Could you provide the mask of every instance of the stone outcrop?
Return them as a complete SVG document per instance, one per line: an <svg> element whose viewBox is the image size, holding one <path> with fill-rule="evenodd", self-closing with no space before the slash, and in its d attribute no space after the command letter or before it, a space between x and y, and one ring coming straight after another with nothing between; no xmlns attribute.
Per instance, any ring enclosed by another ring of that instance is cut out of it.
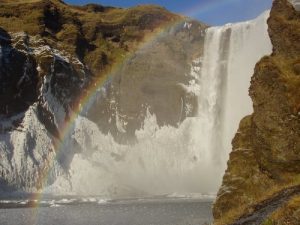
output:
<svg viewBox="0 0 300 225"><path fill-rule="evenodd" d="M43 172L48 165L49 161L53 161L55 156L55 144L60 138L60 129L65 120L67 119L71 110L76 103L76 98L88 83L91 77L91 75L86 68L77 57L53 48L41 38L36 36L30 36L24 32L14 33L10 34L2 30L0 34L0 91L0 153L1 157L0 170L0 190L8 188L11 190L28 189L41 186L41 177ZM65 155L57 158L61 161L57 164L57 168L65 164L66 159ZM61 173L57 171L53 173Z"/></svg>
<svg viewBox="0 0 300 225"><path fill-rule="evenodd" d="M300 184L300 106L300 94L299 90L300 80L297 69L300 58L300 15L287 0L274 0L270 17L268 21L270 37L273 45L273 52L271 56L264 57L257 64L252 78L249 92L253 102L254 111L252 115L245 117L241 122L237 133L232 142L233 149L231 153L226 172L213 209L215 224L221 225L232 224L299 224L299 213L300 205L297 205L299 193L286 198L284 202L266 213L263 218L249 222L235 223L233 221L242 221L237 218L246 218L248 214L254 217L259 213L257 205L265 201L275 199L277 195Z"/></svg>

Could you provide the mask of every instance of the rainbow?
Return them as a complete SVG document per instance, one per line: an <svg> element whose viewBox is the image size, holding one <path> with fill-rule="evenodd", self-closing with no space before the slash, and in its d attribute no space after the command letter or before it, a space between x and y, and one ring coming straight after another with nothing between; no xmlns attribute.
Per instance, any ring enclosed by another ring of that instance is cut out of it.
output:
<svg viewBox="0 0 300 225"><path fill-rule="evenodd" d="M177 16L177 18L171 20L163 23L156 29L150 33L148 33L140 43L134 52L128 53L123 59L116 63L108 70L101 76L93 82L87 87L85 92L77 99L77 103L75 107L69 113L64 123L59 128L60 132L59 137L53 141L54 148L57 156L65 147L66 142L74 129L76 120L81 113L92 105L96 97L97 91L107 83L112 78L115 73L119 71L123 64L134 55L135 52L141 49L149 47L153 43L163 35L167 31L178 26L183 25L184 22L190 20L186 17L182 16ZM37 185L39 190L31 196L30 201L33 207L37 209L35 213L38 216L38 209L43 195L43 187L47 184L48 178L55 162L55 157L50 156L52 158L48 158L45 166L41 170L38 178ZM36 224L36 220L35 222L31 224ZM38 217L34 216L36 219Z"/></svg>
<svg viewBox="0 0 300 225"><path fill-rule="evenodd" d="M74 129L76 120L81 113L85 110L91 106L95 99L97 91L102 87L112 78L115 73L119 71L123 64L134 55L134 51L126 55L123 59L115 63L101 76L93 82L87 87L85 92L80 96L78 97L76 106L69 113L68 117L59 129L61 131L58 138L54 141L54 148L56 152L56 155L63 150L66 145L66 141ZM184 16L178 16L177 18L163 23L156 29L150 33L145 36L143 41L140 43L135 52L141 49L146 48L156 41L158 39L167 31L182 24L190 19ZM31 196L33 205L37 210L39 207L40 201L43 195L43 187L47 184L48 178L52 168L55 161L55 157L46 160L47 162L43 169L40 172L39 177L37 183L41 190ZM229 3L240 1L241 0L211 0L194 6L181 14L187 15L191 17L197 17L201 13L206 13L216 8ZM38 210L34 213L38 216ZM36 224L36 220L35 222L31 224Z"/></svg>
<svg viewBox="0 0 300 225"><path fill-rule="evenodd" d="M56 151L56 155L64 149L69 136L71 135L74 129L76 120L81 113L92 105L95 100L96 96L98 90L106 84L112 78L115 73L119 71L123 64L134 55L134 51L126 55L123 59L113 64L110 69L109 69L87 87L85 92L76 100L77 104L72 111L70 110L68 117L59 129L60 131L59 138L55 139L53 144ZM52 158L47 159L47 162L43 169L40 172L37 183L41 190L31 196L32 206L36 209L32 218L32 224L37 224L38 217L40 205L41 200L43 196L43 188L47 183L49 176L55 162L55 157L50 157ZM156 29L150 33L147 34L137 48L136 51L148 47L163 35L167 31L182 24L189 19L183 16L178 16L177 18L166 22L162 24ZM209 1L201 2L199 4L194 6L182 13L191 17L196 17L202 13L206 13L226 4L236 2L242 0L213 0Z"/></svg>
<svg viewBox="0 0 300 225"><path fill-rule="evenodd" d="M63 150L66 145L66 141L73 131L74 129L76 120L81 113L92 105L96 97L97 91L102 87L112 78L115 73L119 71L123 64L134 55L134 51L126 55L123 59L115 63L101 76L93 82L87 87L85 92L82 95L78 97L76 106L70 111L68 116L64 123L60 126L59 130L61 131L58 138L53 143L56 155ZM190 19L184 16L178 16L177 18L163 23L156 29L150 33L145 36L143 41L140 43L135 52L141 49L149 47L153 43L163 35L167 31L182 24ZM34 213L37 214L33 217L37 220L38 211L43 194L43 187L47 184L48 178L52 168L55 161L55 157L47 159L46 165L40 172L39 177L37 183L40 190L36 193L31 196L32 205L38 210ZM191 17L195 17L201 13L205 13L210 11L221 5L226 4L233 2L239 1L241 0L212 0L212 1L201 3L182 13ZM36 224L37 221L33 221L32 224Z"/></svg>

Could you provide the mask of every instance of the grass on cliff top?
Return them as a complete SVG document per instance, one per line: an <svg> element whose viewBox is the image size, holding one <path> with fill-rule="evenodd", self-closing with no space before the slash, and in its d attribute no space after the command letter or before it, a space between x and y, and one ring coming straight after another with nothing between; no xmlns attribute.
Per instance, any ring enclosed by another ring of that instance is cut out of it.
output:
<svg viewBox="0 0 300 225"><path fill-rule="evenodd" d="M138 6L127 9L108 7L92 4L84 6L76 6L68 5L59 0L16 0L5 0L1 1L0 14L0 28L8 32L18 32L23 31L31 35L38 35L45 39L54 48L65 51L72 55L77 55L90 69L93 74L104 74L107 68L119 63L123 59L126 52L131 52L135 50L138 45L148 33L168 22L177 20L182 17L169 12L161 7L148 5Z"/></svg>
<svg viewBox="0 0 300 225"><path fill-rule="evenodd" d="M1 0L0 5L3 4L13 4L28 3L33 3L43 1L41 0Z"/></svg>
<svg viewBox="0 0 300 225"><path fill-rule="evenodd" d="M108 24L122 27L125 26L137 26L137 29L144 25L144 29L153 25L158 25L158 22L163 22L175 20L182 17L172 13L161 7L153 5L142 5L126 9L124 8L105 7L98 5L76 6L68 5L58 0L16 0L2 0L0 3L0 27L8 31L13 32L24 31L28 30L28 33L34 35L40 33L35 31L39 29L30 30L29 27L48 26L47 22L54 24L62 25L66 23L72 23L80 27L80 23L86 26L98 27L100 25L106 25ZM47 21L47 19L51 20L53 21Z"/></svg>
<svg viewBox="0 0 300 225"><path fill-rule="evenodd" d="M15 32L24 31L31 35L36 35L45 34L45 31L53 35L65 29L67 24L71 25L83 35L88 34L86 39L94 39L101 34L105 36L114 35L122 36L126 33L130 40L143 36L145 30L152 30L165 22L181 19L181 17L169 12L163 8L158 6L148 5L137 6L132 8L126 9L121 8L105 7L99 5L85 6L74 6L65 4L59 0L37 1L36 0L22 1L6 0L0 3L0 27L8 32Z"/></svg>
<svg viewBox="0 0 300 225"><path fill-rule="evenodd" d="M18 3L14 6L8 5L4 4L6 5L1 5L0 10L0 27L5 30L7 31L16 32L23 31L27 32L31 34L37 34L42 32L42 26L43 10L30 4L28 5L30 6L22 7L18 7Z"/></svg>

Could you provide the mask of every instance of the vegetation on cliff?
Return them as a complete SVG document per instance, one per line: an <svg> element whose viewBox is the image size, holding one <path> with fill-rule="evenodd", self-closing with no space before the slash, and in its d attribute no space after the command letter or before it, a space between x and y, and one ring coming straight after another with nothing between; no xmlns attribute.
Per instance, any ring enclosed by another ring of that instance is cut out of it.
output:
<svg viewBox="0 0 300 225"><path fill-rule="evenodd" d="M1 63L0 74L1 87L0 94L0 115L9 115L23 111L37 99L42 77L46 74L53 59L45 56L35 59L31 52L34 49L43 45L61 52L65 55L78 58L83 63L85 72L89 77L89 82L93 83L93 77L97 80L105 74L116 64L123 62L127 54L134 51L148 34L172 22L180 21L182 17L171 13L158 6L139 6L127 9L109 7L93 4L82 6L70 6L59 0L24 0L20 1L6 0L0 2L0 45L4 58ZM78 65L73 65L69 72L70 79L73 71L78 73ZM15 38L10 35L25 32ZM37 71L36 67L41 67L41 74ZM29 75L26 79L22 78L25 73Z"/></svg>
<svg viewBox="0 0 300 225"><path fill-rule="evenodd" d="M300 51L300 15L287 0L274 0L270 17L268 21L270 37L273 45L273 55L262 58L256 66L249 92L253 101L254 113L241 121L239 129L232 143L233 147L227 169L223 179L223 183L213 209L215 220L215 224L220 225L231 224L235 221L239 221L247 215L255 216L259 204L267 200L276 200L277 196L287 190L300 184L300 78L299 73ZM300 216L299 193L286 197L287 203L279 204L265 215L263 224L291 224L298 225ZM260 224L257 220L251 223L237 222L233 224Z"/></svg>
<svg viewBox="0 0 300 225"><path fill-rule="evenodd" d="M83 6L70 6L59 0L30 0L22 1L6 0L0 2L0 27L8 32L18 32L23 31L30 35L37 35L41 37L54 48L66 51L73 55L77 55L88 67L94 74L100 73L124 56L128 51L132 51L145 36L147 34L157 28L167 23L178 20L183 17L170 13L165 9L158 6L139 6L127 9L108 7L104 7L100 5L90 4Z"/></svg>

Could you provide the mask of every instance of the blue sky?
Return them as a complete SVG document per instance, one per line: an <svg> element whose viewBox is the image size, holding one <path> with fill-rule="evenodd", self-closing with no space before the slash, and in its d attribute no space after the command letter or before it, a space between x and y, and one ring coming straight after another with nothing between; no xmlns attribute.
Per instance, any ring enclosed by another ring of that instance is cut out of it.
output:
<svg viewBox="0 0 300 225"><path fill-rule="evenodd" d="M213 25L221 25L226 23L233 22L249 20L254 18L267 9L270 9L272 4L272 0L65 0L66 3L72 4L76 4L81 5L89 3L97 3L102 5L124 7L129 7L134 6L140 4L155 4L163 6L169 10L178 13L183 14L207 23Z"/></svg>

